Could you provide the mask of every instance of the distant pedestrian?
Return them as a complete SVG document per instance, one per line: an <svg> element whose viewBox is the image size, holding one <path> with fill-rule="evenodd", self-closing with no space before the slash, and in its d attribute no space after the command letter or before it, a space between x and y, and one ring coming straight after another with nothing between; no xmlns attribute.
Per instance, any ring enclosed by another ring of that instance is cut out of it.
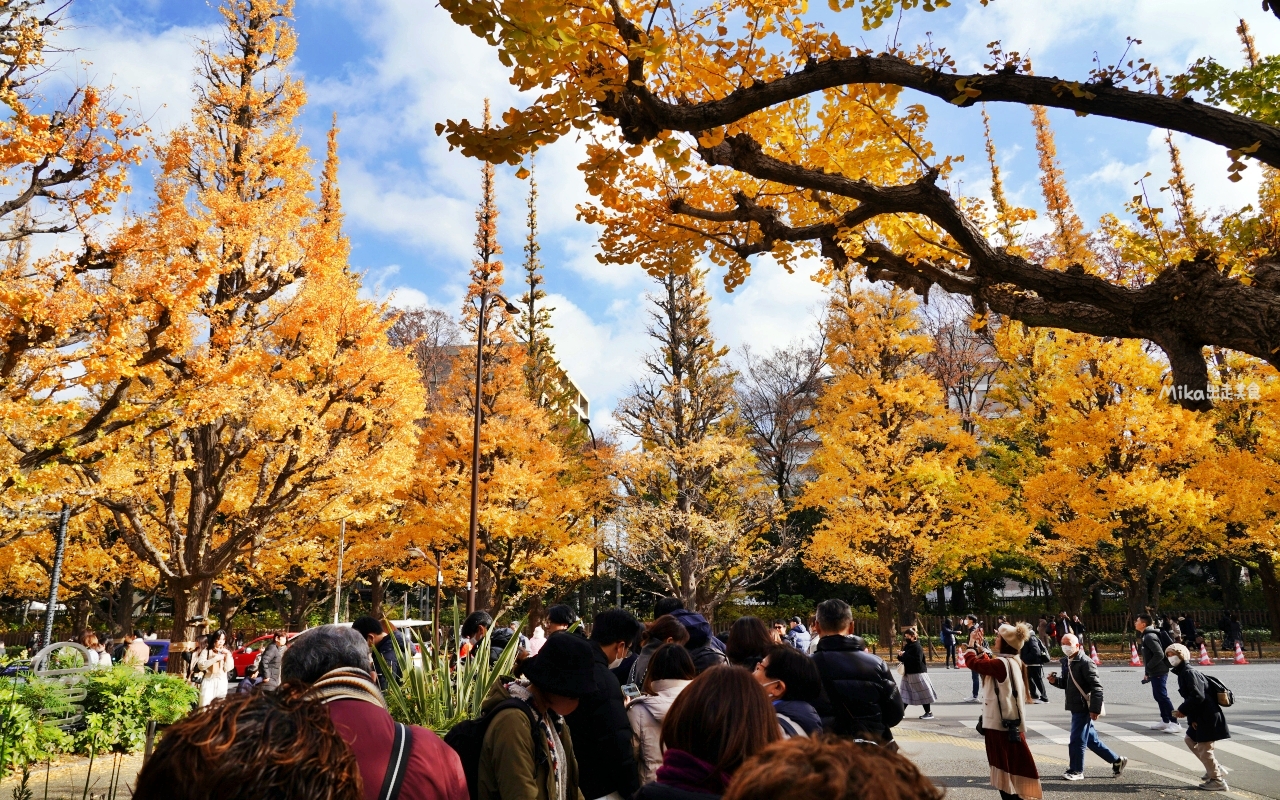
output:
<svg viewBox="0 0 1280 800"><path fill-rule="evenodd" d="M685 646L689 640L689 631L672 615L664 615L645 626L642 636L642 644L640 652L631 665L626 683L641 687L646 683L648 664L653 654L665 644L674 644Z"/></svg>
<svg viewBox="0 0 1280 800"><path fill-rule="evenodd" d="M374 663L380 689L385 691L392 680L398 682L402 674L402 667L397 649L404 651L403 647L398 648L396 642L377 618L370 616L361 616L352 623L352 628L364 637L371 651L375 654ZM490 618L489 625L493 624Z"/></svg>
<svg viewBox="0 0 1280 800"><path fill-rule="evenodd" d="M124 665L133 667L138 672L144 671L150 658L150 649L146 642L135 632L131 631L123 636L126 647L122 661Z"/></svg>
<svg viewBox="0 0 1280 800"><path fill-rule="evenodd" d="M677 697L698 673L686 649L680 644L662 644L651 656L641 696L629 704L627 714L635 739L641 783L647 783L656 780L656 771L662 765L661 728L667 713Z"/></svg>
<svg viewBox="0 0 1280 800"><path fill-rule="evenodd" d="M558 604L549 608L547 612L545 631L545 637L560 631L567 630L580 620L578 615L570 606L563 604Z"/></svg>
<svg viewBox="0 0 1280 800"><path fill-rule="evenodd" d="M1050 643L1054 640L1050 634L1051 624L1047 614L1041 614L1037 626L1037 636L1047 648L1051 647Z"/></svg>
<svg viewBox="0 0 1280 800"><path fill-rule="evenodd" d="M968 632L967 644L968 648L976 652L980 652L986 649L985 635L980 622L975 615L970 614L965 617L963 624ZM971 673L972 681L972 696L966 701L974 703L980 702L980 679L977 672Z"/></svg>
<svg viewBox="0 0 1280 800"><path fill-rule="evenodd" d="M461 640L459 649L460 655L464 659L470 656L478 645L483 642L488 632L493 626L493 619L486 611L478 610L468 615L463 621L460 631Z"/></svg>
<svg viewBox="0 0 1280 800"><path fill-rule="evenodd" d="M728 636L726 652L729 663L752 671L774 645L768 629L762 620L753 616L744 616L734 622Z"/></svg>
<svg viewBox="0 0 1280 800"><path fill-rule="evenodd" d="M774 644L781 644L785 643L785 637L787 630L787 621L780 619L775 619L772 624L771 634L771 638Z"/></svg>
<svg viewBox="0 0 1280 800"><path fill-rule="evenodd" d="M1199 645L1197 630L1193 618L1189 612L1184 612L1179 616L1178 623L1179 628L1181 631L1181 643L1188 647L1189 650L1194 648L1198 649Z"/></svg>
<svg viewBox="0 0 1280 800"><path fill-rule="evenodd" d="M785 638L787 642L800 652L804 653L808 651L811 639L811 635L799 616L793 616L789 622L789 628Z"/></svg>
<svg viewBox="0 0 1280 800"><path fill-rule="evenodd" d="M1043 702L1048 702L1048 695L1044 679L1044 665L1051 661L1050 652L1038 636L1032 636L1023 647L1020 656L1027 669L1030 693L1034 701Z"/></svg>
<svg viewBox="0 0 1280 800"><path fill-rule="evenodd" d="M951 618L945 618L942 623L940 633L940 639L945 651L945 655L944 668L949 669L955 667L956 661L956 637Z"/></svg>
<svg viewBox="0 0 1280 800"><path fill-rule="evenodd" d="M1071 632L1075 634L1082 643L1086 641L1087 633L1087 629L1081 617L1077 614L1072 616L1071 623Z"/></svg>
<svg viewBox="0 0 1280 800"><path fill-rule="evenodd" d="M983 677L981 699L983 710L981 719L992 785L1000 792L1002 799L1041 800L1043 793L1035 761L1027 743L1025 733L1027 691L1025 670L1018 654L1033 632L1029 625L1023 623L1015 627L1007 625L998 628L996 637L997 654L985 649L966 656L966 666Z"/></svg>
<svg viewBox="0 0 1280 800"><path fill-rule="evenodd" d="M913 705L921 705L924 713L919 719L930 720L935 717L931 711L931 704L937 701L937 695L927 675L927 665L925 661L923 648L919 640L917 627L912 626L902 628L904 644L897 657L898 661L903 665L904 672L900 687L900 692L904 706Z"/></svg>
<svg viewBox="0 0 1280 800"><path fill-rule="evenodd" d="M663 762L656 772L656 781L645 784L635 795L633 800L713 800L721 796L742 763L781 737L775 713L758 683L743 669L726 665L712 667L701 674L681 692L668 711L661 730Z"/></svg>
<svg viewBox="0 0 1280 800"><path fill-rule="evenodd" d="M1071 727L1069 743L1069 767L1063 778L1069 781L1084 780L1084 761L1086 748L1111 765L1114 777L1120 777L1129 760L1114 753L1100 738L1094 723L1103 712L1104 692L1094 662L1084 653L1075 634L1065 634L1061 642L1064 655L1061 661L1061 678L1057 672L1049 675L1049 682L1066 693L1065 709L1071 714Z"/></svg>
<svg viewBox="0 0 1280 800"><path fill-rule="evenodd" d="M232 652L226 645L227 639L224 630L217 630L207 636L201 648L194 653L192 664L193 670L201 674L200 689L200 707L204 708L228 693L228 676L235 668Z"/></svg>
<svg viewBox="0 0 1280 800"><path fill-rule="evenodd" d="M784 737L813 736L823 733L822 721L814 705L822 693L822 679L812 659L787 645L775 645L755 668L752 676L765 690L773 706Z"/></svg>
<svg viewBox="0 0 1280 800"><path fill-rule="evenodd" d="M1134 627L1142 637L1139 647L1140 657L1144 665L1144 683L1150 683L1153 696L1158 706L1162 721L1151 726L1154 730L1177 734L1181 734L1181 728L1174 716L1174 709L1167 691L1167 680L1170 669L1165 653L1166 649L1173 641L1162 641L1161 632L1154 624L1151 615L1141 614L1135 620Z"/></svg>
<svg viewBox="0 0 1280 800"><path fill-rule="evenodd" d="M818 604L816 624L820 638L813 658L823 682L824 694L817 705L826 732L848 737L876 739L890 744L893 740L892 728L902 721L904 708L898 688L884 660L866 650L866 643L862 638L852 635L852 615L849 606L841 600L830 599Z"/></svg>
<svg viewBox="0 0 1280 800"><path fill-rule="evenodd" d="M249 693L262 686L264 682L260 676L256 665L250 664L245 669L244 675L238 683L236 691L238 694Z"/></svg>
<svg viewBox="0 0 1280 800"><path fill-rule="evenodd" d="M260 674L263 680L263 689L273 691L281 684L281 666L288 639L287 634L283 631L277 631L273 636L271 641L264 649L258 664Z"/></svg>
<svg viewBox="0 0 1280 800"><path fill-rule="evenodd" d="M1227 769L1216 760L1215 742L1230 738L1227 722L1214 690L1203 673L1192 665L1190 652L1184 645L1174 644L1166 649L1166 657L1178 682L1178 690L1184 701L1175 712L1175 716L1188 719L1188 727L1184 742L1206 768L1200 788L1211 791L1229 791L1226 779Z"/></svg>

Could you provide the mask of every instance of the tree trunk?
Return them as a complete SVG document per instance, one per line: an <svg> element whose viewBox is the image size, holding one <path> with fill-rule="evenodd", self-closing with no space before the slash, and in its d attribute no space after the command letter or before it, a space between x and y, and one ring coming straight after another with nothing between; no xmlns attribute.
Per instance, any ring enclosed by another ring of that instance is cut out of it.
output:
<svg viewBox="0 0 1280 800"><path fill-rule="evenodd" d="M113 611L113 635L119 638L133 633L134 601L134 585L131 577L125 577L117 585L112 595Z"/></svg>
<svg viewBox="0 0 1280 800"><path fill-rule="evenodd" d="M893 570L894 584L892 589L896 615L896 624L893 629L896 638L899 628L915 624L918 614L918 599L914 590L911 572L911 563L909 559L905 558L898 561ZM889 642L889 653L896 653L895 642Z"/></svg>
<svg viewBox="0 0 1280 800"><path fill-rule="evenodd" d="M525 627L526 635L532 635L533 629L539 625L541 625L546 614L546 610L541 596L535 596L529 598L527 605L527 614L528 618Z"/></svg>
<svg viewBox="0 0 1280 800"><path fill-rule="evenodd" d="M1237 610L1242 607L1242 593L1240 587L1241 567L1234 560L1227 556L1220 556L1214 560L1214 567L1222 593L1224 609Z"/></svg>
<svg viewBox="0 0 1280 800"><path fill-rule="evenodd" d="M1099 615L1103 613L1103 588L1101 583L1095 583L1090 594L1090 610L1092 614Z"/></svg>
<svg viewBox="0 0 1280 800"><path fill-rule="evenodd" d="M1259 574L1271 624L1271 641L1280 642L1280 585L1278 585L1274 561L1270 552L1264 551L1258 554Z"/></svg>
<svg viewBox="0 0 1280 800"><path fill-rule="evenodd" d="M369 575L369 580L371 592L371 605L370 616L381 620L383 613L383 605L385 590L385 586L379 569L373 569Z"/></svg>
<svg viewBox="0 0 1280 800"><path fill-rule="evenodd" d="M83 632L87 630L91 607L90 601L84 596L80 595L69 602L68 605L72 610L71 627L73 637L78 637Z"/></svg>
<svg viewBox="0 0 1280 800"><path fill-rule="evenodd" d="M1057 581L1050 580L1054 585L1054 593L1059 601L1058 611L1064 610L1073 615L1081 613L1083 602L1083 584L1077 567L1072 566L1060 569L1057 575Z"/></svg>
<svg viewBox="0 0 1280 800"><path fill-rule="evenodd" d="M187 583L171 587L171 596L173 603L173 622L170 637L170 652L167 671L171 674L186 675L189 671L189 654L194 651L196 645L195 638L208 630L208 617L213 584L211 578L193 584ZM200 622L191 623L187 622L198 617L202 618Z"/></svg>
<svg viewBox="0 0 1280 800"><path fill-rule="evenodd" d="M965 585L963 579L950 584L951 590L950 611L954 616L959 617L967 613L968 609L965 594Z"/></svg>
<svg viewBox="0 0 1280 800"><path fill-rule="evenodd" d="M235 596L224 588L221 595L219 606L219 614L220 628L228 632L229 641L232 622L237 613L244 607L244 597Z"/></svg>
<svg viewBox="0 0 1280 800"><path fill-rule="evenodd" d="M895 612L893 602L893 597L890 591L886 589L876 590L875 596L877 607L879 644L881 648L885 648L887 652L893 652L894 640L894 620Z"/></svg>

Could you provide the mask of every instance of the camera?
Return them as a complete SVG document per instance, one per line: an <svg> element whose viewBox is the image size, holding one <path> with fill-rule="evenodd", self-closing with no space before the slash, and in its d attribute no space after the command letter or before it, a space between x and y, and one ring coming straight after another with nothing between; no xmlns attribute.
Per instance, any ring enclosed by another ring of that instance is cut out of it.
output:
<svg viewBox="0 0 1280 800"><path fill-rule="evenodd" d="M1016 743L1021 741L1021 735L1020 730L1021 724L1021 720L1001 720L1004 726L1010 743Z"/></svg>

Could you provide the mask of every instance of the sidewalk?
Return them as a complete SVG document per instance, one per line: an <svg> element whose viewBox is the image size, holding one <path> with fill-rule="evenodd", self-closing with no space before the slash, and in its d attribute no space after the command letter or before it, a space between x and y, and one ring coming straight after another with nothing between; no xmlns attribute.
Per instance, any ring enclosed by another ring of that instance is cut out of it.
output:
<svg viewBox="0 0 1280 800"><path fill-rule="evenodd" d="M93 759L91 775L89 758L74 758L48 765L41 763L31 765L28 787L34 800L95 800L104 800L112 795L113 767L116 771L114 797L124 800L132 796L131 788L142 765L142 754L118 756L103 754ZM21 775L0 781L0 798L15 797L13 791L21 784ZM86 792L86 777L89 784Z"/></svg>

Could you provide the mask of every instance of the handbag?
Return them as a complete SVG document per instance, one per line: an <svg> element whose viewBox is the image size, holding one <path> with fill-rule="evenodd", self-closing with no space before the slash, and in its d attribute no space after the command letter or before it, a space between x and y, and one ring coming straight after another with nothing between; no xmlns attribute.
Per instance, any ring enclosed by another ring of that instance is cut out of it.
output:
<svg viewBox="0 0 1280 800"><path fill-rule="evenodd" d="M1067 670L1068 674L1080 695L1085 699L1087 706L1091 708L1092 704L1091 700L1092 696L1092 692L1085 692L1075 677L1072 665L1071 660L1067 660ZM1098 714L1099 717L1105 716L1105 701L1101 705Z"/></svg>

